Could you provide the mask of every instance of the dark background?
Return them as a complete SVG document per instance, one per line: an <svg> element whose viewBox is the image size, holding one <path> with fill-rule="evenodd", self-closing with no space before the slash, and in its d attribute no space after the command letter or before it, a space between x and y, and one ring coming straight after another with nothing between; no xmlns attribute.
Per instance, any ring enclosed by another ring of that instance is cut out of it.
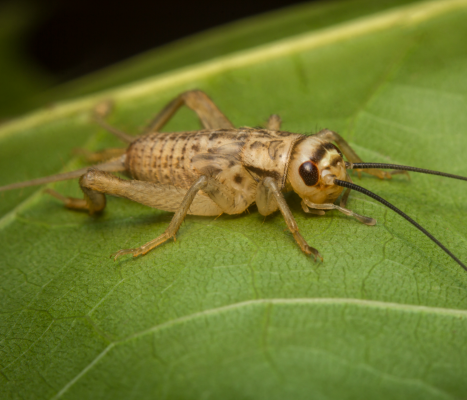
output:
<svg viewBox="0 0 467 400"><path fill-rule="evenodd" d="M148 1L138 0L112 1L86 0L31 0L40 16L25 37L26 50L29 56L46 71L62 82L84 75L145 51L210 28L240 19L303 2L299 1L273 0L265 1L243 0L232 1L212 0L177 1L163 0Z"/></svg>

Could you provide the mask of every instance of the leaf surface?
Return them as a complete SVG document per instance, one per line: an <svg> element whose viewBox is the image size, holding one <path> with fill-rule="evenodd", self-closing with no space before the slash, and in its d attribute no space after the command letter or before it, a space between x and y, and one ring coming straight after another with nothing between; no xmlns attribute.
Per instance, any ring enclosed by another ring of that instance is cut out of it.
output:
<svg viewBox="0 0 467 400"><path fill-rule="evenodd" d="M173 215L113 197L101 218L66 210L53 198L43 195L41 187L3 193L0 201L1 319L0 392L3 398L171 398L456 399L465 397L467 365L467 274L432 242L391 211L358 193L351 195L348 208L379 220L373 228L334 212L321 217L305 215L295 194L286 195L303 236L324 255L324 263L315 263L300 252L278 212L264 220L252 206L250 214L212 218L189 216L181 227L176 242L170 242L142 257L110 261L109 255L119 249L142 244L162 233ZM274 112L282 116L284 130L309 134L327 126L343 135L365 161L407 164L467 176L466 133L467 54L465 49L467 1L420 2L369 15L220 58L128 86L44 109L0 128L0 185L82 167L78 159L69 160L72 149L80 146L95 150L119 144L88 120L91 108L102 99L111 98L116 104L110 121L128 132L138 133L148 119L178 93L197 87L207 92L236 126L259 126ZM467 263L466 183L412 173L410 180L400 175L388 182L365 176L354 181L388 199L423 225L462 260ZM189 111L181 110L167 127L168 131L197 129L200 125ZM53 185L62 194L80 196L76 181Z"/></svg>

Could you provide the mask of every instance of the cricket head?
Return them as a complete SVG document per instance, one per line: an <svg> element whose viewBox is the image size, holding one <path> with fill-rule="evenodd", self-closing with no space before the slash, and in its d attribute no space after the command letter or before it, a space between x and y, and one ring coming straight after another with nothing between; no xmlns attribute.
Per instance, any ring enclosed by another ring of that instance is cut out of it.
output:
<svg viewBox="0 0 467 400"><path fill-rule="evenodd" d="M346 170L377 169L390 169L394 170L390 175L404 171L409 171L440 176L467 181L467 177L436 171L415 167L394 164L357 162L359 163L345 162L339 149L334 145L317 137L311 136L297 143L291 154L288 168L287 183L302 199L316 204L333 203L341 193L344 188L362 193L370 197L396 212L428 237L465 270L467 271L467 266L429 232L418 223L402 211L381 197L367 189L353 183L348 177ZM359 215L349 210L339 207L340 210L348 215L352 215L360 221L373 226L376 221L371 218Z"/></svg>
<svg viewBox="0 0 467 400"><path fill-rule="evenodd" d="M318 204L334 202L343 191L342 187L334 185L334 179L347 180L347 175L345 163L342 154L338 148L333 144L313 136L310 136L300 142L294 147L289 164L287 178L294 191L302 198Z"/></svg>

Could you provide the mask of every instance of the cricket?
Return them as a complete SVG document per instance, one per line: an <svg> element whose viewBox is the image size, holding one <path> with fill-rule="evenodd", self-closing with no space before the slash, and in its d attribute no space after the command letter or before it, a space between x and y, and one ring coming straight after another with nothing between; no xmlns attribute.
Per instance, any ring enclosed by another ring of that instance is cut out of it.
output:
<svg viewBox="0 0 467 400"><path fill-rule="evenodd" d="M277 115L269 116L266 129L243 127L236 129L205 93L197 89L182 93L167 105L149 124L141 136L132 136L108 124L105 119L111 108L109 103L100 103L93 112L93 118L100 126L128 144L128 148L108 149L97 153L87 154L89 160L101 163L91 167L0 187L0 192L77 178L85 199L67 197L49 188L45 191L64 203L67 208L86 211L93 214L102 212L106 205L106 195L123 197L147 206L175 213L164 233L139 247L120 250L110 256L115 259L128 253L135 257L145 254L171 238L176 239L176 233L187 214L216 217L222 214L241 214L255 202L260 215L267 216L279 210L299 247L305 254L323 260L318 250L310 246L302 235L284 197L284 193L294 191L301 199L301 207L305 213L324 215L326 211L336 210L367 225L376 225L376 219L355 213L346 208L350 190L361 192L393 210L422 232L463 268L467 271L466 265L428 231L398 208L376 194L352 182L348 170L364 171L381 179L389 179L394 175L409 171L442 176L467 181L467 177L403 165L363 162L347 142L338 133L325 129L311 136L281 131L281 118ZM196 113L204 130L167 133L159 132L183 104ZM123 179L111 173L122 173L132 179Z"/></svg>

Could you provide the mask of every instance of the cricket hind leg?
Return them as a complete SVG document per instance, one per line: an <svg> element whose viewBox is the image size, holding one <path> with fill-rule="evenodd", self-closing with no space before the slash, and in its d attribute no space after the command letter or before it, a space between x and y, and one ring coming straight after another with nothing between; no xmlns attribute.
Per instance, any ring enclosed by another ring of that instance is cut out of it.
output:
<svg viewBox="0 0 467 400"><path fill-rule="evenodd" d="M319 132L315 135L331 142L335 142L339 148L349 161L353 163L362 163L363 161L356 153L348 143L337 133L328 129L324 129ZM388 172L378 169L365 169L363 172L373 175L381 179L391 179L392 175L404 173L407 175L406 171L394 171Z"/></svg>
<svg viewBox="0 0 467 400"><path fill-rule="evenodd" d="M91 189L87 186L89 185L88 178L88 174L85 174L80 178L79 183L80 187L84 194L84 199L80 199L72 197L64 196L52 189L46 189L45 192L51 195L57 199L63 202L66 208L77 210L87 210L91 215L102 212L106 205L106 199L104 194Z"/></svg>
<svg viewBox="0 0 467 400"><path fill-rule="evenodd" d="M63 202L67 208L86 210L94 212L98 212L103 210L102 204L105 199L105 194L113 195L119 197L123 197L150 207L172 212L177 211L187 191L174 186L149 182L145 181L122 179L110 173L91 167L80 177L80 186L85 195L84 199L73 198L64 196L49 188L47 192ZM199 195L192 202L188 211L189 214L209 216L217 216L223 212L221 208L210 198L206 195ZM222 198L225 199L229 193L224 192Z"/></svg>
<svg viewBox="0 0 467 400"><path fill-rule="evenodd" d="M185 105L196 113L205 129L229 129L235 127L228 119L218 108L214 103L203 91L197 90L192 90L183 93L167 104L165 108L150 122L144 131L144 134L152 132L158 132L165 125L181 106Z"/></svg>
<svg viewBox="0 0 467 400"><path fill-rule="evenodd" d="M122 179L110 173L104 172L97 169L90 168L85 176L85 180L86 188L93 191L125 198L153 208L171 212L176 212L179 208L181 203L187 192L188 191L171 185L154 183L145 181ZM216 216L223 212L221 208L205 194L200 193L192 202L188 211L189 214L208 216Z"/></svg>
<svg viewBox="0 0 467 400"><path fill-rule="evenodd" d="M84 199L81 199L65 196L49 188L44 191L51 195L64 203L65 207L77 210L87 210L91 215L103 211L106 205L106 199L103 193L92 188L90 185L92 181L92 174L104 174L114 176L108 172L122 172L126 170L120 157L119 157L104 164L102 164L97 167L78 170L71 173L60 174L46 178L42 178L43 182L40 183L46 183L60 181L66 179L59 179L63 176L71 175L68 179L72 177L77 177L76 174L80 173L79 185L84 194Z"/></svg>
<svg viewBox="0 0 467 400"><path fill-rule="evenodd" d="M279 209L283 216L288 228L292 234L295 240L303 252L308 255L313 255L315 259L319 258L323 261L323 258L318 250L308 245L306 241L300 233L298 226L282 194L273 178L268 177L258 184L256 202L259 212L263 215L268 215Z"/></svg>

